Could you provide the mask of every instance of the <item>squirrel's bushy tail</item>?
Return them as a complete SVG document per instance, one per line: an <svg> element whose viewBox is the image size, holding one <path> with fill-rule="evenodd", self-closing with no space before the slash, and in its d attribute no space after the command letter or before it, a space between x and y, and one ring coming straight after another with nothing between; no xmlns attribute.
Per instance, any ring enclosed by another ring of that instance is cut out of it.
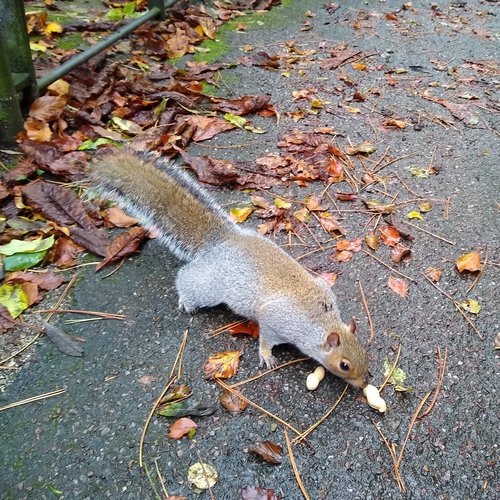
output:
<svg viewBox="0 0 500 500"><path fill-rule="evenodd" d="M210 195L206 192L174 163L156 157L151 153L139 155L128 152L120 152L98 161L92 168L91 176L95 190L100 194L119 203L129 213L138 219L144 226L159 231L159 241L165 244L178 258L191 261L203 248L212 246L233 231L237 230L235 224L231 222Z"/></svg>

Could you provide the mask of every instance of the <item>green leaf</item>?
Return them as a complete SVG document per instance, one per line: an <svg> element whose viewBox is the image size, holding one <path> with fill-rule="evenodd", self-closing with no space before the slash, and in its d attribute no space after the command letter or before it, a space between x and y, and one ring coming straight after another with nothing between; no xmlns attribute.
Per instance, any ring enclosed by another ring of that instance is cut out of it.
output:
<svg viewBox="0 0 500 500"><path fill-rule="evenodd" d="M129 16L130 16L133 14L134 14L136 6L135 2L129 2L123 6L123 11L124 15Z"/></svg>
<svg viewBox="0 0 500 500"><path fill-rule="evenodd" d="M423 220L423 217L419 212L415 211L410 211L406 216L407 218L411 219L415 219Z"/></svg>
<svg viewBox="0 0 500 500"><path fill-rule="evenodd" d="M101 137L94 141L90 139L86 140L76 149L81 150L96 150L100 145L107 144L112 144L115 142L112 140L107 138L103 138Z"/></svg>
<svg viewBox="0 0 500 500"><path fill-rule="evenodd" d="M45 239L38 238L40 239L26 241L20 240L12 240L7 244L0 246L0 254L9 256L20 253L31 253L44 251L50 249L54 244L54 235L49 237Z"/></svg>
<svg viewBox="0 0 500 500"><path fill-rule="evenodd" d="M427 178L429 177L429 173L427 169L422 167L412 167L409 169L411 174L416 177L423 178Z"/></svg>
<svg viewBox="0 0 500 500"><path fill-rule="evenodd" d="M191 428L186 435L188 439L193 439L196 434L197 430L196 428Z"/></svg>
<svg viewBox="0 0 500 500"><path fill-rule="evenodd" d="M396 367L393 372L389 380L390 384L394 385L394 389L399 392L410 392L414 389L404 386L404 383L407 377L406 373L400 368ZM388 376L392 369L393 365L387 358L384 362L384 377Z"/></svg>
<svg viewBox="0 0 500 500"><path fill-rule="evenodd" d="M123 12L121 8L113 8L108 11L106 15L106 18L112 21L118 21L122 20L124 16Z"/></svg>
<svg viewBox="0 0 500 500"><path fill-rule="evenodd" d="M26 294L19 284L11 284L7 283L0 287L0 304L6 307L12 317L15 318L19 316L28 306L28 298Z"/></svg>
<svg viewBox="0 0 500 500"><path fill-rule="evenodd" d="M230 123L242 129L247 122L247 120L246 119L240 116L234 115L229 113L225 113L227 114L224 114L224 119Z"/></svg>
<svg viewBox="0 0 500 500"><path fill-rule="evenodd" d="M22 253L13 254L13 255L5 257L3 261L4 270L10 272L30 268L36 265L42 261L48 251L46 250L40 252Z"/></svg>

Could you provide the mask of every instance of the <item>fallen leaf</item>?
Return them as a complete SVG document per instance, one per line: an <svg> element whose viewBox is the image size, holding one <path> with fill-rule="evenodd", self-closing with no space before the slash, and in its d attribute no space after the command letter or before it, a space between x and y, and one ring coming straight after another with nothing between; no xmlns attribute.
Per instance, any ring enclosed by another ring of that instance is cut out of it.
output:
<svg viewBox="0 0 500 500"><path fill-rule="evenodd" d="M28 306L28 298L22 287L22 284L3 284L0 288L0 304L4 306L8 311L12 318L17 318Z"/></svg>
<svg viewBox="0 0 500 500"><path fill-rule="evenodd" d="M266 440L249 447L249 451L256 454L261 458L266 461L273 464L280 464L282 461L282 446Z"/></svg>
<svg viewBox="0 0 500 500"><path fill-rule="evenodd" d="M379 246L379 239L378 235L371 233L373 234L370 234L365 237L365 241L369 248L374 249L372 250L377 250Z"/></svg>
<svg viewBox="0 0 500 500"><path fill-rule="evenodd" d="M254 210L254 208L250 207L245 207L243 208L234 208L230 209L229 214L229 218L233 221L237 223L240 223L245 221L250 215Z"/></svg>
<svg viewBox="0 0 500 500"><path fill-rule="evenodd" d="M75 265L77 260L77 256L83 251L83 247L81 247L74 242L68 237L59 237L56 242L50 256L52 263L58 267L63 267L61 268L69 267Z"/></svg>
<svg viewBox="0 0 500 500"><path fill-rule="evenodd" d="M8 310L5 306L0 304L0 334L6 333L8 331L13 329L15 325L15 323L11 315Z"/></svg>
<svg viewBox="0 0 500 500"><path fill-rule="evenodd" d="M291 208L292 205L293 204L280 198L275 198L274 200L274 204L279 208L284 209L286 210Z"/></svg>
<svg viewBox="0 0 500 500"><path fill-rule="evenodd" d="M113 226L123 228L129 227L135 225L139 223L138 219L135 218L128 215L119 207L113 207L106 210L105 219L113 225Z"/></svg>
<svg viewBox="0 0 500 500"><path fill-rule="evenodd" d="M361 237L351 241L345 239L341 240L337 243L336 248L339 251L349 250L355 253L360 251L362 244L363 240Z"/></svg>
<svg viewBox="0 0 500 500"><path fill-rule="evenodd" d="M231 392L227 390L223 390L220 399L221 404L232 414L238 414L244 411L248 405L247 402L239 398Z"/></svg>
<svg viewBox="0 0 500 500"><path fill-rule="evenodd" d="M321 201L319 197L315 195L311 195L306 198L306 206L309 211L326 211L324 210L326 209L321 206Z"/></svg>
<svg viewBox="0 0 500 500"><path fill-rule="evenodd" d="M189 401L173 402L161 407L157 414L166 417L182 417L190 415L191 416L210 416L218 409L214 406L208 406L197 401L193 400L187 400Z"/></svg>
<svg viewBox="0 0 500 500"><path fill-rule="evenodd" d="M357 194L355 193L342 193L337 191L335 194L336 198L341 201L353 201L357 199Z"/></svg>
<svg viewBox="0 0 500 500"><path fill-rule="evenodd" d="M390 118L386 120L385 119L384 124L385 126L390 127L401 129L403 129L410 125L410 124L402 120L398 120L393 118Z"/></svg>
<svg viewBox="0 0 500 500"><path fill-rule="evenodd" d="M389 276L388 281L388 285L391 289L392 290L399 295L404 298L406 298L408 294L408 283L402 279L401 278L397 278L393 276Z"/></svg>
<svg viewBox="0 0 500 500"><path fill-rule="evenodd" d="M320 214L319 221L320 224L326 232L340 232L343 236L346 232L344 228L340 224L334 216L326 212Z"/></svg>
<svg viewBox="0 0 500 500"><path fill-rule="evenodd" d="M45 95L34 100L30 107L29 116L43 122L53 121L60 117L68 99L62 96L57 96Z"/></svg>
<svg viewBox="0 0 500 500"><path fill-rule="evenodd" d="M218 474L215 468L209 464L205 463L198 462L190 466L188 470L188 481L192 484L197 488L201 490L205 490L210 488L214 486L218 479Z"/></svg>
<svg viewBox="0 0 500 500"><path fill-rule="evenodd" d="M391 257L392 261L396 263L400 263L402 261L408 261L411 256L411 251L409 248L402 246L404 245L397 244L396 246L392 247L391 252Z"/></svg>
<svg viewBox="0 0 500 500"><path fill-rule="evenodd" d="M135 227L126 232L116 237L109 245L106 249L106 254L104 259L96 266L95 270L98 271L105 266L110 264L139 251L140 245L147 236L147 231L141 227Z"/></svg>
<svg viewBox="0 0 500 500"><path fill-rule="evenodd" d="M383 243L389 246L396 246L400 240L400 234L398 230L395 226L389 225L385 225L379 229Z"/></svg>
<svg viewBox="0 0 500 500"><path fill-rule="evenodd" d="M194 436L193 431L198 427L196 423L191 419L186 417L182 417L174 422L169 429L168 437L174 439L179 439L186 435L190 438Z"/></svg>
<svg viewBox="0 0 500 500"><path fill-rule="evenodd" d="M238 99L216 99L216 103L213 108L223 112L241 116L258 111L264 108L269 104L270 96L264 95L258 96L244 96Z"/></svg>
<svg viewBox="0 0 500 500"><path fill-rule="evenodd" d="M462 255L456 259L455 263L458 270L460 272L468 271L473 272L479 271L481 268L480 253L476 251Z"/></svg>
<svg viewBox="0 0 500 500"><path fill-rule="evenodd" d="M230 378L236 374L239 364L239 359L241 355L241 351L226 351L209 357L204 367L204 378L211 379L219 378L226 379Z"/></svg>
<svg viewBox="0 0 500 500"><path fill-rule="evenodd" d="M229 334L234 335L241 334L248 335L254 338L259 338L259 328L258 324L254 321L249 320L243 323L234 326L229 329Z"/></svg>
<svg viewBox="0 0 500 500"><path fill-rule="evenodd" d="M417 206L419 206L419 210L424 213L428 212L432 210L432 205L428 202L422 202Z"/></svg>
<svg viewBox="0 0 500 500"><path fill-rule="evenodd" d="M83 350L80 344L73 338L64 332L62 329L55 325L44 322L42 322L41 325L44 329L47 336L57 348L58 350L67 355L75 357L81 357L83 354Z"/></svg>
<svg viewBox="0 0 500 500"><path fill-rule="evenodd" d="M429 268L425 271L425 275L427 275L432 281L437 282L440 280L442 274L442 270L437 268Z"/></svg>
<svg viewBox="0 0 500 500"><path fill-rule="evenodd" d="M472 299L467 299L467 300L460 302L459 305L465 310L473 314L479 314L480 310L481 310L481 306L476 300Z"/></svg>
<svg viewBox="0 0 500 500"><path fill-rule="evenodd" d="M280 497L277 496L274 491L270 489L266 489L252 486L248 486L241 489L240 493L241 495L241 500L280 500Z"/></svg>
<svg viewBox="0 0 500 500"><path fill-rule="evenodd" d="M404 386L404 383L407 378L406 374L400 367L395 367L389 380L389 384L394 385L395 390L399 392L411 392L412 389ZM393 368L393 363L392 365L387 358L384 362L384 377L387 377Z"/></svg>
<svg viewBox="0 0 500 500"><path fill-rule="evenodd" d="M416 211L410 211L406 216L407 218L412 219L417 219L422 220L424 219L422 215L418 212Z"/></svg>
<svg viewBox="0 0 500 500"><path fill-rule="evenodd" d="M376 149L376 146L371 143L372 142L366 141L362 143L360 143L360 144L348 147L345 148L345 152L349 155L351 156L357 154L369 154L373 153Z"/></svg>
<svg viewBox="0 0 500 500"><path fill-rule="evenodd" d="M348 262L352 259L353 255L351 252L347 251L340 251L342 252L337 252L334 258L337 262Z"/></svg>
<svg viewBox="0 0 500 500"><path fill-rule="evenodd" d="M377 200L363 200L363 202L367 207L370 210L383 214L389 214L393 212L395 208L395 204L384 204L380 202Z"/></svg>

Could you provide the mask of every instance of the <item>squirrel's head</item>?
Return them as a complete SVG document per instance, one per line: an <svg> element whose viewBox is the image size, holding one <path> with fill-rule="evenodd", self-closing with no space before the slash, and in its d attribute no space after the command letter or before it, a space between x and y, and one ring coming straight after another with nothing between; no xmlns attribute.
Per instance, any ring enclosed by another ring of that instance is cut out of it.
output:
<svg viewBox="0 0 500 500"><path fill-rule="evenodd" d="M368 369L368 358L366 350L355 335L356 329L356 324L353 317L349 325L342 324L334 331L327 334L321 346L323 357L322 364L330 371L352 385L358 388L365 388L371 376Z"/></svg>

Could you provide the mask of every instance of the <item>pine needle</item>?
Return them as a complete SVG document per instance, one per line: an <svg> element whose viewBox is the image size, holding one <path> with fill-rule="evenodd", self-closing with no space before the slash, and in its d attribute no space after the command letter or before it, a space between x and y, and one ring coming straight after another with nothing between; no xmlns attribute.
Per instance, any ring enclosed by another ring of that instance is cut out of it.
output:
<svg viewBox="0 0 500 500"><path fill-rule="evenodd" d="M53 391L36 396L5 405L5 406L0 407L0 412L9 409L27 404L45 399L59 395L64 393L67 391L67 387L62 389L57 389Z"/></svg>
<svg viewBox="0 0 500 500"><path fill-rule="evenodd" d="M373 254L369 252L362 249L363 250L360 251L369 256L391 271L415 283L416 283L416 280L409 276L393 268L384 262L376 256Z"/></svg>
<svg viewBox="0 0 500 500"><path fill-rule="evenodd" d="M305 499L306 500L311 500L306 490L300 477L293 453L292 448L288 434L285 428L284 432L286 443L291 463L294 473L296 479L299 487Z"/></svg>
<svg viewBox="0 0 500 500"><path fill-rule="evenodd" d="M374 337L374 330L372 318L369 310L364 291L361 282L359 282L359 285L362 299L363 305L367 314L370 330L370 335L368 341L369 346L372 342Z"/></svg>
<svg viewBox="0 0 500 500"><path fill-rule="evenodd" d="M381 393L389 381L398 363L401 351L401 344L399 344L398 349L394 363L393 362L392 367L383 383L380 387L379 389L379 393Z"/></svg>

